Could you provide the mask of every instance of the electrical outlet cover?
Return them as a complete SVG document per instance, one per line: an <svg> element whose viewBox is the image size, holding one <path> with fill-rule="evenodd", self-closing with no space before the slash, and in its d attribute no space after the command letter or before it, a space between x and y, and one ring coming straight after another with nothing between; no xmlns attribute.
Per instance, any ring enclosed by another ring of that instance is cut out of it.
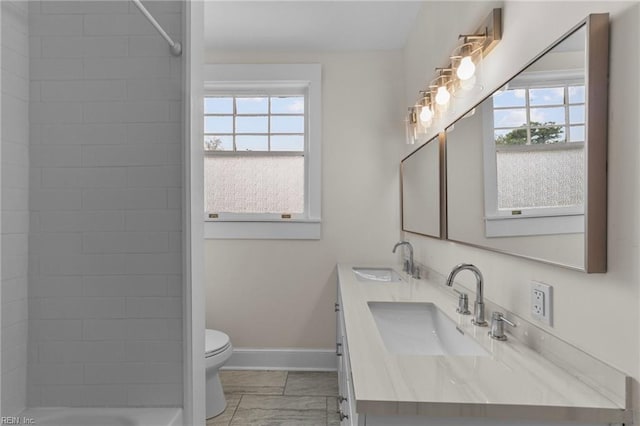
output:
<svg viewBox="0 0 640 426"><path fill-rule="evenodd" d="M541 282L533 281L531 283L531 317L547 325L552 326L552 287L549 285Z"/></svg>

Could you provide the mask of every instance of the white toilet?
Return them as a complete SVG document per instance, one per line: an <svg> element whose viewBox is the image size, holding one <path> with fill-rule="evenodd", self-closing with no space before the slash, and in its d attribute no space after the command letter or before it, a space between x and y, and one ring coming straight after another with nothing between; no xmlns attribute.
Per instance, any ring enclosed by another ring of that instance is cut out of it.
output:
<svg viewBox="0 0 640 426"><path fill-rule="evenodd" d="M206 417L210 418L220 414L226 409L226 402L223 390L218 373L219 368L228 360L232 353L233 349L228 335L222 332L215 330L207 329L205 337L206 387Z"/></svg>

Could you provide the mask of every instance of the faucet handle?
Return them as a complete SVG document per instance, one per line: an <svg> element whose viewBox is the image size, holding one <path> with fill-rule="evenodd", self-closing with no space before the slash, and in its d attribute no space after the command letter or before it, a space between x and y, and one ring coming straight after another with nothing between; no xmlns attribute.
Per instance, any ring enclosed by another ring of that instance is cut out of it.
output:
<svg viewBox="0 0 640 426"><path fill-rule="evenodd" d="M513 327L516 327L516 324L504 317L504 313L496 311L492 313L491 329L488 334L492 338L497 340L504 341L508 339L504 332L504 322Z"/></svg>
<svg viewBox="0 0 640 426"><path fill-rule="evenodd" d="M468 299L468 295L456 289L452 290L458 294L458 306L456 310L457 313L464 315L468 315L472 312L469 310Z"/></svg>

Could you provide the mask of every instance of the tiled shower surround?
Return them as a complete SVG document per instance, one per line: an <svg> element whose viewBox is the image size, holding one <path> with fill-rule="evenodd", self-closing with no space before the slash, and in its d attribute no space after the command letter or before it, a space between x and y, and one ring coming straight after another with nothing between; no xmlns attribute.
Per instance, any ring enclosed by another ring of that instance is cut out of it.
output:
<svg viewBox="0 0 640 426"><path fill-rule="evenodd" d="M28 406L157 406L182 404L181 237L181 107L181 59L171 56L167 44L130 1L48 1L29 1L30 55L30 159L29 330ZM174 39L181 40L181 3L150 0L144 4Z"/></svg>
<svg viewBox="0 0 640 426"><path fill-rule="evenodd" d="M28 112L29 106L28 3L20 1L1 1L0 6L1 21L2 59L1 82L1 138L0 142L1 198L1 210L0 215L2 263L1 270L1 351L1 416L14 415L22 410L26 404L27 348L28 324L27 320L28 290L29 174L28 152L29 148L29 131Z"/></svg>

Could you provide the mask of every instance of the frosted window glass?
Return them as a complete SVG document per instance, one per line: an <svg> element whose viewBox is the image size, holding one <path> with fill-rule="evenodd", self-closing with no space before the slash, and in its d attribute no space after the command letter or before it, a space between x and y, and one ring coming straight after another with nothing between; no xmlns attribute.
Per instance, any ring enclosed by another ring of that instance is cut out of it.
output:
<svg viewBox="0 0 640 426"><path fill-rule="evenodd" d="M255 157L239 156L206 156L205 161L205 206L207 212L252 213L304 213L304 156L259 156Z"/></svg>
<svg viewBox="0 0 640 426"><path fill-rule="evenodd" d="M584 158L583 149L566 149L568 150L536 151L501 151L497 153L498 208L504 210L515 210L524 208L581 206L584 202Z"/></svg>

